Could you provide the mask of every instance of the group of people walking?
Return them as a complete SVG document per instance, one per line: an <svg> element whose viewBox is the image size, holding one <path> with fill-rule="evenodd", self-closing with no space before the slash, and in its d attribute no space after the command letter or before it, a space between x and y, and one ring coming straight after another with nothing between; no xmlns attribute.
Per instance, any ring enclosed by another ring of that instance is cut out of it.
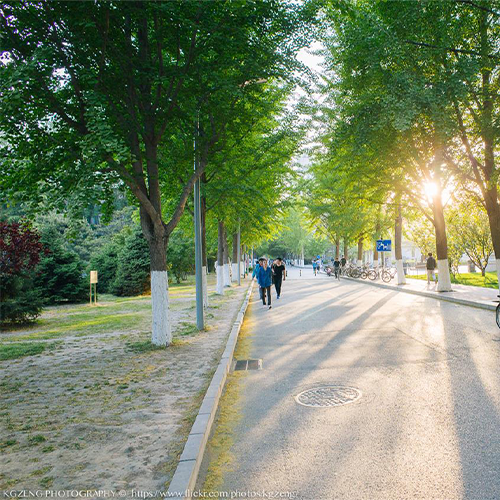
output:
<svg viewBox="0 0 500 500"><path fill-rule="evenodd" d="M272 307L271 290L272 284L274 284L277 296L277 299L280 299L282 286L282 281L286 280L286 269L282 259L278 257L270 266L266 258L260 258L253 271L252 277L256 278L259 285L260 296L264 306L268 306L270 310Z"/></svg>

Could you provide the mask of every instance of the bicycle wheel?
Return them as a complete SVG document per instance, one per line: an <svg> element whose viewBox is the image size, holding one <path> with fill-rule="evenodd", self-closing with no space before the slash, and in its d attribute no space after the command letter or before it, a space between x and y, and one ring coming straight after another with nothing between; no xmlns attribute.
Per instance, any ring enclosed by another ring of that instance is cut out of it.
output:
<svg viewBox="0 0 500 500"><path fill-rule="evenodd" d="M350 277L355 278L359 278L361 274L360 270L355 268L351 271Z"/></svg>
<svg viewBox="0 0 500 500"><path fill-rule="evenodd" d="M360 278L364 279L365 280L367 279L368 275L366 271L364 270L360 272Z"/></svg>
<svg viewBox="0 0 500 500"><path fill-rule="evenodd" d="M376 280L378 277L378 272L374 270L369 270L367 274L368 274L368 278L371 280Z"/></svg>
<svg viewBox="0 0 500 500"><path fill-rule="evenodd" d="M500 327L500 303L499 303L496 308L496 323L499 329Z"/></svg>
<svg viewBox="0 0 500 500"><path fill-rule="evenodd" d="M390 282L392 277L390 273L390 272L384 270L381 274L382 281L383 281L386 283Z"/></svg>

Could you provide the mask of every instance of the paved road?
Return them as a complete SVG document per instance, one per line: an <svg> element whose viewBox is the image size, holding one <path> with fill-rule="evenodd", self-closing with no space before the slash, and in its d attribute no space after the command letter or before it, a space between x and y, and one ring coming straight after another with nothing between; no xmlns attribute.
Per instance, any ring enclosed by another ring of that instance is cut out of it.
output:
<svg viewBox="0 0 500 500"><path fill-rule="evenodd" d="M359 499L500 499L500 332L495 326L494 313L347 281L338 282L325 276L314 277L309 268L299 277L298 270L291 270L280 300L274 302L272 311L262 308L255 292L248 319L253 326L251 358L263 358L263 371L248 371L240 380L241 418L235 426L230 452L235 459L224 475L222 490L294 492L295 498L308 500ZM342 385L360 389L362 397L351 404L329 408L313 408L299 405L294 397L303 391L325 385Z"/></svg>

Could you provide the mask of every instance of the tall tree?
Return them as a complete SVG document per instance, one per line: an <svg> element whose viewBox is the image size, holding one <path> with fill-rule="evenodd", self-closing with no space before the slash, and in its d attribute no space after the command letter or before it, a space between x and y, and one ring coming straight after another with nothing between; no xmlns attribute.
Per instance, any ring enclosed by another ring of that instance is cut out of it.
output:
<svg viewBox="0 0 500 500"><path fill-rule="evenodd" d="M192 127L199 109L215 100L224 110L229 110L244 97L254 81L287 76L297 67L295 53L303 44L310 11L307 7L267 0L252 2L125 2L117 3L15 2L2 4L0 15L3 64L0 68L0 129L3 135L1 154L2 191L37 200L42 192L59 201L69 192L78 190L89 200L99 185L101 193L116 185L125 185L140 207L141 226L150 251L153 319L152 342L158 345L168 345L171 340L167 290L166 253L169 237L179 221L195 181L203 174L204 163L199 161L199 168L183 172L184 185L170 196L176 200L166 215L162 206L162 183L175 161L165 163L159 153L167 150L182 126ZM207 151L222 137L223 126L212 128L204 146ZM219 113L218 119L226 123L228 118Z"/></svg>

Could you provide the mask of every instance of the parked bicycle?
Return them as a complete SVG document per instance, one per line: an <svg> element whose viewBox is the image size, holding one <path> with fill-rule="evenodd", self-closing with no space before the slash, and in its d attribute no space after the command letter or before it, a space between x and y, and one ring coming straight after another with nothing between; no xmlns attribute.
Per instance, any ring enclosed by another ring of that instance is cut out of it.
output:
<svg viewBox="0 0 500 500"><path fill-rule="evenodd" d="M389 282L395 277L397 273L397 269L395 268L383 268L380 274L382 281L383 281L387 283Z"/></svg>

